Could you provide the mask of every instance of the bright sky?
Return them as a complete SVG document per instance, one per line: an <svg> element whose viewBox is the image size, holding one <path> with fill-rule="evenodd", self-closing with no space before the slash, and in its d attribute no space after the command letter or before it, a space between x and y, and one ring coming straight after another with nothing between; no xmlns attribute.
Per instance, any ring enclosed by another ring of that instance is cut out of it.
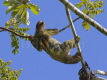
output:
<svg viewBox="0 0 107 80"><path fill-rule="evenodd" d="M13 55L11 46L11 40L8 32L4 32L0 33L1 38L0 39L0 58L1 58L5 61L13 60L11 61L13 61L11 67L12 67L16 70L18 70L22 68L24 69L20 77L19 76L19 80L78 80L78 72L81 67L81 63L76 64L72 65L68 64L64 64L54 60L44 51L43 52L39 52L34 48L33 47L30 42L20 39L20 44L19 53L15 55ZM74 23L77 33L81 38L80 45L81 45L82 53L85 61L86 60L87 61L89 65L92 70L100 70L107 71L107 37L101 33L96 29L91 26L91 30L87 31L83 28L81 23L84 20L80 19ZM37 4L40 8L40 14L38 15L34 15L30 10L30 20L31 24L29 25L31 29L32 30L28 31L29 35L33 35L35 31L35 25L37 22L37 21L41 20L45 22L47 26L47 28L54 28L61 29L69 24L68 23L68 22L63 4L58 1L60 0L31 0L31 3L33 3ZM6 15L4 11L8 8L4 6L3 3L4 0L0 0L0 6L1 4L0 11L0 26L5 27L5 22L7 22L9 20L10 14ZM106 18L107 12L107 0L102 0L105 1L105 4L103 8L105 10L104 13L100 14L101 15L96 16L95 20L99 23L104 27L107 28L107 16ZM57 35L53 36L55 38L61 42L68 40L73 38L73 36L70 28L69 28ZM80 1L78 0L68 0L74 4L78 3ZM78 16L71 12L71 15L73 19L77 18ZM71 51L71 54L74 54L76 52L76 48ZM23 27L23 25L19 26L22 27ZM107 78L107 77L103 76L105 78ZM26 25L25 25L26 27L28 26Z"/></svg>

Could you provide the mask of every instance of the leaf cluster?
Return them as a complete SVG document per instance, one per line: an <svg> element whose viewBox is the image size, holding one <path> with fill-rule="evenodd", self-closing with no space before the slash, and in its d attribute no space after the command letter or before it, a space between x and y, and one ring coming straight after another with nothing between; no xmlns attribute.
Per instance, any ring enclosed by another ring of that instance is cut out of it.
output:
<svg viewBox="0 0 107 80"><path fill-rule="evenodd" d="M26 10L29 9L36 15L38 15L40 11L40 8L36 5L32 3L29 3L28 5L29 0L5 0L3 4L9 8L6 10L6 14L7 14L11 12L11 18L15 18L17 22L20 22L26 25L29 25L30 24L29 17L29 12Z"/></svg>
<svg viewBox="0 0 107 80"><path fill-rule="evenodd" d="M10 19L9 21L5 23L6 28L13 30L13 31L18 33L19 34L24 36L28 36L28 34L26 33L29 29L30 31L30 27L19 27L20 23L16 22L16 20L14 19ZM11 33L10 34L11 39L12 43L11 41L11 47L14 47L13 51L11 52L15 54L18 53L20 52L18 52L19 46L19 40L17 36L15 34ZM30 40L27 38L22 38L22 39L26 40Z"/></svg>
<svg viewBox="0 0 107 80"><path fill-rule="evenodd" d="M103 10L105 9L99 9L102 8L103 4L104 6L104 1L96 0L97 1L85 0L80 0L81 2L76 4L75 6L79 8L83 8L83 10L82 10L84 13L92 18L95 18L95 16L100 14L105 11ZM90 29L90 24L88 22L84 21L82 23L84 29L85 27L87 31L88 30Z"/></svg>
<svg viewBox="0 0 107 80"><path fill-rule="evenodd" d="M28 34L26 33L29 29L30 31L30 27L19 27L19 25L23 23L23 24L28 25L30 24L29 17L29 13L27 9L29 9L36 15L38 15L40 11L40 8L36 5L32 3L27 3L31 1L29 0L4 0L4 3L3 4L9 8L6 10L6 14L7 14L11 12L11 16L9 21L5 23L6 28L13 30L13 31L18 33L19 34L24 36L28 36ZM10 32L11 41L12 39L11 46L14 47L13 51L11 52L15 54L18 53L19 44L19 40L17 36L11 33ZM27 38L22 38L22 39L26 40L30 40Z"/></svg>
<svg viewBox="0 0 107 80"><path fill-rule="evenodd" d="M23 69L18 70L20 71L16 70L11 70L14 69L6 66L10 66L12 61L4 62L1 58L0 60L0 80L18 80L18 78L22 72Z"/></svg>

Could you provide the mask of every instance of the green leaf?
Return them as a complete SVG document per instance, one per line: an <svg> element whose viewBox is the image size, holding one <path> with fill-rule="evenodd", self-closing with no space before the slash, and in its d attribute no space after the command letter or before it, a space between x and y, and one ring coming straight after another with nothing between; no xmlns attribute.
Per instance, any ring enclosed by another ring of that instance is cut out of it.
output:
<svg viewBox="0 0 107 80"><path fill-rule="evenodd" d="M5 24L6 28L9 28L10 27L10 23L8 22L6 23Z"/></svg>
<svg viewBox="0 0 107 80"><path fill-rule="evenodd" d="M90 28L90 24L85 21L82 22L83 28L84 28L88 31Z"/></svg>
<svg viewBox="0 0 107 80"><path fill-rule="evenodd" d="M17 30L24 32L28 32L26 31L30 30L30 27L23 27L21 28L17 28Z"/></svg>
<svg viewBox="0 0 107 80"><path fill-rule="evenodd" d="M96 12L96 14L100 14L105 11L102 9L98 9Z"/></svg>
<svg viewBox="0 0 107 80"><path fill-rule="evenodd" d="M10 80L19 80L15 77L11 77Z"/></svg>
<svg viewBox="0 0 107 80"><path fill-rule="evenodd" d="M96 10L93 10L90 14L92 18L94 18L96 14Z"/></svg>
<svg viewBox="0 0 107 80"><path fill-rule="evenodd" d="M19 53L17 49L13 49L12 53L17 54L15 53Z"/></svg>
<svg viewBox="0 0 107 80"><path fill-rule="evenodd" d="M23 11L24 10L20 9L16 18L16 19L19 23L19 19L20 21L22 17L21 17L23 13Z"/></svg>
<svg viewBox="0 0 107 80"><path fill-rule="evenodd" d="M12 47L14 47L13 51L11 52L15 54L18 53L20 52L18 52L19 44L18 40L17 36L16 36L13 34L9 35L11 36L11 41L12 39L11 46Z"/></svg>
<svg viewBox="0 0 107 80"><path fill-rule="evenodd" d="M4 3L2 3L6 6L11 6L13 4L7 1L4 1Z"/></svg>
<svg viewBox="0 0 107 80"><path fill-rule="evenodd" d="M5 0L3 4L6 6L11 6L15 4L18 4L18 1L14 0Z"/></svg>
<svg viewBox="0 0 107 80"><path fill-rule="evenodd" d="M29 19L29 13L30 12L26 11L24 17L23 15L22 23L26 25L29 25L30 24Z"/></svg>
<svg viewBox="0 0 107 80"><path fill-rule="evenodd" d="M17 15L18 11L13 11L11 14L11 18L13 18Z"/></svg>
<svg viewBox="0 0 107 80"><path fill-rule="evenodd" d="M11 62L7 62L4 64L8 65L11 65Z"/></svg>
<svg viewBox="0 0 107 80"><path fill-rule="evenodd" d="M23 6L24 5L21 5L17 6L14 10L11 15L11 18L13 18L17 15L19 11Z"/></svg>
<svg viewBox="0 0 107 80"><path fill-rule="evenodd" d="M16 5L12 5L14 6L9 6L7 10L6 9L6 14L7 14L13 10L18 6Z"/></svg>
<svg viewBox="0 0 107 80"><path fill-rule="evenodd" d="M20 75L23 69L18 70L20 71L16 70L12 71L13 68L9 67L6 66L9 66L12 61L4 62L1 58L0 60L0 65L2 62L2 66L0 66L0 80L18 80L18 78Z"/></svg>
<svg viewBox="0 0 107 80"><path fill-rule="evenodd" d="M75 6L79 8L83 7L81 6L83 5L79 3L78 2Z"/></svg>
<svg viewBox="0 0 107 80"><path fill-rule="evenodd" d="M40 8L36 5L32 3L28 4L30 8L29 9L36 15L38 15L40 11Z"/></svg>
<svg viewBox="0 0 107 80"><path fill-rule="evenodd" d="M82 10L86 15L88 12L88 10L84 9Z"/></svg>

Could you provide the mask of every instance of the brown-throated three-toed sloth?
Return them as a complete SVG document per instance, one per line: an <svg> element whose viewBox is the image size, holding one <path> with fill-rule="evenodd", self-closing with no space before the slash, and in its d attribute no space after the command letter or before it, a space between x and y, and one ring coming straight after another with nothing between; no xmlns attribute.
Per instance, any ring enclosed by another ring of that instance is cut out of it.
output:
<svg viewBox="0 0 107 80"><path fill-rule="evenodd" d="M80 38L81 37L77 36L76 39L72 39L64 42L62 44L58 41L50 36L55 35L56 35L60 32L56 29L45 29L45 23L42 21L38 21L38 23L36 25L36 31L34 36L32 36L32 38L30 40L33 46L39 51L45 50L52 58L63 63L68 64L74 64L79 62L80 61L81 61L80 53L77 52L75 55L71 56L70 54L70 50L73 48L77 47L76 41L78 40L79 42Z"/></svg>

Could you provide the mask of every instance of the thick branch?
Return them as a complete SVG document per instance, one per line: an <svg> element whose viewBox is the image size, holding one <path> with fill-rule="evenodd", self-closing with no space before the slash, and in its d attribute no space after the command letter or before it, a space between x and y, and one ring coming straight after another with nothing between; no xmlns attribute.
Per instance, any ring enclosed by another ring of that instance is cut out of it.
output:
<svg viewBox="0 0 107 80"><path fill-rule="evenodd" d="M91 80L107 80L107 79L100 77L95 76L91 76Z"/></svg>
<svg viewBox="0 0 107 80"><path fill-rule="evenodd" d="M13 30L2 27L0 27L0 29L4 29L0 31L8 31L16 35L17 36L24 38L31 38L31 36L25 36L21 35L16 32L13 31Z"/></svg>
<svg viewBox="0 0 107 80"><path fill-rule="evenodd" d="M98 23L88 16L81 11L73 5L73 4L66 0L59 0L72 11L77 15L82 18L82 19L86 21L90 24L95 28L101 32L102 33L106 35L107 37L107 29L106 29Z"/></svg>
<svg viewBox="0 0 107 80"><path fill-rule="evenodd" d="M107 72L99 70L96 70L91 72L93 74L95 74L106 75L107 77Z"/></svg>

